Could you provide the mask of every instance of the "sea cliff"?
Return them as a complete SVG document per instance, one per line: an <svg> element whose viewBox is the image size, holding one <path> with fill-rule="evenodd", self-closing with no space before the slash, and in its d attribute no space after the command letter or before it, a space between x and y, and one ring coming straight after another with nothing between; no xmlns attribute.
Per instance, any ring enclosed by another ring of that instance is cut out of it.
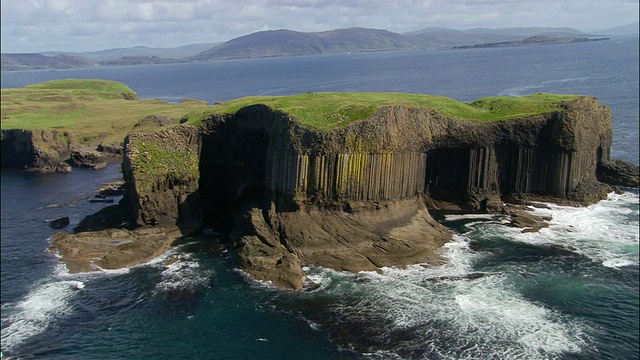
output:
<svg viewBox="0 0 640 360"><path fill-rule="evenodd" d="M1 123L2 166L41 172L70 171L72 167L90 167L96 169L106 166L107 162L122 161L122 140L131 132L149 132L161 127L176 125L184 115L193 112L199 113L210 107L206 102L186 99L178 104L171 104L157 100L138 100L136 93L123 83L105 80L61 79L15 88L2 89Z"/></svg>
<svg viewBox="0 0 640 360"><path fill-rule="evenodd" d="M259 103L228 111L213 112L198 126L184 124L149 134L129 135L125 141L123 171L129 190L126 201L137 226L177 226L185 233L210 226L226 230L233 245L235 258L239 266L254 278L296 289L303 287L304 265L312 264L350 271L373 270L381 267L423 262L438 263L436 251L451 235L428 214L428 208L510 213L503 203L541 199L578 205L590 204L604 198L611 188L596 179L598 165L608 162L612 135L610 109L592 97L573 96L552 98L552 104L543 111L521 111L497 120L482 121L462 118L445 109L401 103L374 107L364 118L327 129L319 129L289 112ZM513 100L492 100L477 106L494 109L508 104L523 105Z"/></svg>

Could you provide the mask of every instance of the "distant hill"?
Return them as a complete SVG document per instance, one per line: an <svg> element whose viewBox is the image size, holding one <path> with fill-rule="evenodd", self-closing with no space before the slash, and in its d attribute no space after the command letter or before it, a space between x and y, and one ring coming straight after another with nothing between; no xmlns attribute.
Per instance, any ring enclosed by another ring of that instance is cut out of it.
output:
<svg viewBox="0 0 640 360"><path fill-rule="evenodd" d="M578 30L567 28L529 27L518 27L493 29L487 28L477 28L464 30L460 30L438 27L430 27L423 29L403 34L408 36L417 37L422 40L423 44L433 47L434 46L449 47L453 46L481 44L499 42L522 40L529 37L542 36L555 36L559 37L574 36L586 36Z"/></svg>
<svg viewBox="0 0 640 360"><path fill-rule="evenodd" d="M599 34L608 35L614 35L618 36L627 35L638 35L640 32L639 28L640 24L637 20L636 22L622 26L601 30L598 31Z"/></svg>
<svg viewBox="0 0 640 360"><path fill-rule="evenodd" d="M145 57L168 58L186 58L197 54L219 44L215 43L199 43L170 48L152 48L143 46L139 46L130 48L117 48L91 52L68 53L60 52L44 52L43 55L53 56L63 54L78 56L92 60L97 61L113 60L125 57Z"/></svg>
<svg viewBox="0 0 640 360"><path fill-rule="evenodd" d="M14 54L3 54L0 55L1 63L1 70L44 69L59 69L94 66L99 65L95 62L79 56L62 54L54 56L47 56L36 53Z"/></svg>
<svg viewBox="0 0 640 360"><path fill-rule="evenodd" d="M467 48L505 46L522 46L549 43L565 43L590 40L594 36L569 28L526 27L502 28L498 29L480 28L461 30L437 27L431 27L407 33L401 34L380 29L356 28L351 28L309 33L284 29L258 32L235 38L220 44L205 43L193 44L172 48L152 48L141 46L130 48L118 48L92 52L75 53L49 52L38 54L2 54L2 70L55 69L78 67L152 64L249 58L359 52L435 48L445 48L460 47ZM637 31L638 22L621 27L598 32L606 35L623 34L633 30Z"/></svg>
<svg viewBox="0 0 640 360"><path fill-rule="evenodd" d="M350 28L312 33L308 33L286 30L263 31L236 38L205 51L191 58L196 61L280 56L307 55L333 53L342 53L364 51L394 50L418 48L422 45L402 35L384 30L359 28Z"/></svg>
<svg viewBox="0 0 640 360"><path fill-rule="evenodd" d="M246 58L356 52L412 49L427 48L447 48L457 46L472 45L523 40L530 37L543 36L547 38L556 37L563 38L570 37L589 36L579 31L569 28L554 28L538 27L493 29L481 28L466 30L460 30L437 27L430 27L421 30L400 34L378 29L356 28L341 29L329 31L307 33L288 30L278 30L258 32L236 38L207 50L190 58L195 61L208 61L212 60Z"/></svg>
<svg viewBox="0 0 640 360"><path fill-rule="evenodd" d="M453 47L457 49L484 48L505 47L536 45L564 44L569 43L596 41L609 40L609 38L604 37L594 38L567 36L543 36L536 36L530 37L520 40L516 40L469 45L464 45Z"/></svg>
<svg viewBox="0 0 640 360"><path fill-rule="evenodd" d="M100 65L105 66L112 66L135 65L164 64L168 63L172 63L187 62L184 60L172 58L162 58L155 56L124 56L117 59L104 60L99 62Z"/></svg>

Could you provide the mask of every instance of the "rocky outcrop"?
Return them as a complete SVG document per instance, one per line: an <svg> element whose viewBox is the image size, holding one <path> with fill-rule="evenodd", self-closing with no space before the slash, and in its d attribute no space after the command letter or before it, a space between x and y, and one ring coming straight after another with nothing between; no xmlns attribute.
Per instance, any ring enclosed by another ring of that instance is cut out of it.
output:
<svg viewBox="0 0 640 360"><path fill-rule="evenodd" d="M63 217L53 220L49 223L49 226L53 229L61 229L70 224L70 219L67 215L67 217Z"/></svg>
<svg viewBox="0 0 640 360"><path fill-rule="evenodd" d="M125 139L122 169L124 179L127 183L125 197L130 210L132 224L166 227L178 226L185 235L201 228L201 212L200 197L198 192L199 180L198 164L200 153L200 136L197 128L185 125L180 125L166 130L148 134L132 133Z"/></svg>
<svg viewBox="0 0 640 360"><path fill-rule="evenodd" d="M2 167L16 168L41 172L66 172L71 171L71 167L86 167L94 169L100 169L105 167L107 163L121 161L122 145L106 145L100 144L95 150L81 147L71 132L60 132L56 130L38 130L2 129L2 135L0 143L2 148Z"/></svg>
<svg viewBox="0 0 640 360"><path fill-rule="evenodd" d="M633 187L639 187L640 171L638 166L616 159L613 159L608 161L601 161L598 165L596 174L599 181L616 186Z"/></svg>
<svg viewBox="0 0 640 360"><path fill-rule="evenodd" d="M533 232L543 226L543 220L527 216L518 208L505 208L504 201L522 202L538 199L576 204L589 204L604 198L610 189L595 178L598 165L608 162L612 135L610 110L592 97L581 97L561 105L559 110L526 117L501 121L481 122L452 119L433 109L392 106L381 108L366 120L329 131L319 131L302 125L288 115L260 105L246 107L233 114L211 116L200 129L183 125L154 133L130 135L126 142L123 169L129 187L128 202L138 225L172 225L190 223L185 229L195 229L200 225L225 228L229 231L239 266L255 278L298 290L302 285L302 265L313 264L349 271L374 270L381 267L421 262L438 262L435 252L451 235L428 215L427 206L482 211L502 212L512 216L514 225Z"/></svg>
<svg viewBox="0 0 640 360"><path fill-rule="evenodd" d="M81 232L74 234L59 232L52 236L50 251L59 255L70 273L95 271L101 269L116 269L128 267L149 261L167 251L173 242L180 237L180 233L174 229L152 228L145 228L132 231L124 229L111 229L89 232Z"/></svg>
<svg viewBox="0 0 640 360"><path fill-rule="evenodd" d="M55 130L32 130L10 129L2 129L0 142L1 146L1 161L3 167L7 167L40 171L45 172L61 171L66 172L71 170L70 166L63 161L68 158L71 151L71 147L74 142L72 136L68 132L62 133Z"/></svg>
<svg viewBox="0 0 640 360"><path fill-rule="evenodd" d="M83 149L84 150L73 150L69 156L69 160L66 161L72 166L77 167L85 167L95 169L101 169L107 166L108 159L101 152Z"/></svg>

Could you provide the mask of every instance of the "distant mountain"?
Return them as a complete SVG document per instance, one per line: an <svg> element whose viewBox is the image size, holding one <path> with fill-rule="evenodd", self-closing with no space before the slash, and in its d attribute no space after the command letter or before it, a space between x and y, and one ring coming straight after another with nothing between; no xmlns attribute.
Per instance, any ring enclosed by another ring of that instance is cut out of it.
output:
<svg viewBox="0 0 640 360"><path fill-rule="evenodd" d="M552 36L559 37L574 36L574 37L587 35L575 29L567 28L527 27L500 28L496 29L484 28L477 28L464 30L460 30L438 27L431 27L406 33L404 35L420 38L425 45L431 47L436 46L445 47L481 44L499 42L522 40L529 37L542 36Z"/></svg>
<svg viewBox="0 0 640 360"><path fill-rule="evenodd" d="M421 44L425 47L448 47L460 45L474 44L501 41L521 39L522 36L511 35L507 34L496 34L474 33L464 30L460 30L436 27L432 27L403 34L409 38L413 39Z"/></svg>
<svg viewBox="0 0 640 360"><path fill-rule="evenodd" d="M168 48L152 48L143 46L139 46L130 48L117 48L91 52L68 53L62 52L44 52L43 55L53 56L63 54L79 56L96 61L102 61L119 59L125 57L145 57L168 58L186 58L197 54L219 44L215 43L199 43L197 44L191 44L178 47Z"/></svg>
<svg viewBox="0 0 640 360"><path fill-rule="evenodd" d="M601 30L598 31L599 34L620 36L625 35L638 35L640 32L639 28L640 24L637 20L636 22L622 26Z"/></svg>
<svg viewBox="0 0 640 360"><path fill-rule="evenodd" d="M421 45L402 35L384 30L358 28L351 28L312 33L307 33L288 30L278 30L257 32L231 40L202 52L190 59L197 61L282 56L323 54L328 53L343 53L363 51L396 50L417 48Z"/></svg>
<svg viewBox="0 0 640 360"><path fill-rule="evenodd" d="M552 28L540 27L491 29L481 28L466 30L459 30L437 27L430 27L421 30L400 34L378 29L356 28L341 29L329 31L308 33L286 30L262 31L236 38L207 50L189 59L196 61L204 61L229 59L320 54L429 48L447 48L455 46L482 44L522 40L529 37L540 36L550 37L587 36L579 31L571 28Z"/></svg>
<svg viewBox="0 0 640 360"><path fill-rule="evenodd" d="M544 36L580 36L585 34L578 30L564 27L559 28L545 27L512 27L508 28L498 28L494 29L488 28L476 28L465 30L466 33L473 34L482 34L505 35L525 37Z"/></svg>
<svg viewBox="0 0 640 360"><path fill-rule="evenodd" d="M1 69L6 70L42 69L59 69L94 66L99 65L95 62L82 57L63 54L52 56L47 56L36 53L12 54L6 54L4 53L0 55L1 63Z"/></svg>
<svg viewBox="0 0 640 360"><path fill-rule="evenodd" d="M193 44L172 48L152 48L141 46L130 48L117 48L93 52L73 53L51 52L39 54L2 54L2 70L55 69L76 67L151 64L248 58L377 51L461 47L466 48L508 46L521 46L551 43L565 43L592 40L592 36L570 28L524 27L494 29L482 28L463 30L435 27L431 27L403 34L394 33L386 30L355 27L328 31L307 33L284 29L258 32L235 38L220 44L203 43ZM600 32L609 35L626 33L632 30L638 33L637 23Z"/></svg>
<svg viewBox="0 0 640 360"><path fill-rule="evenodd" d="M595 41L609 40L610 39L605 37L595 38L567 36L543 36L536 36L530 37L520 40L516 40L469 45L456 46L455 49L485 48L522 46L533 45L541 45L560 44Z"/></svg>
<svg viewBox="0 0 640 360"><path fill-rule="evenodd" d="M112 66L135 65L164 64L169 63L174 63L185 62L185 60L178 59L172 58L162 58L155 56L124 56L117 59L104 60L99 62L100 65L105 66Z"/></svg>

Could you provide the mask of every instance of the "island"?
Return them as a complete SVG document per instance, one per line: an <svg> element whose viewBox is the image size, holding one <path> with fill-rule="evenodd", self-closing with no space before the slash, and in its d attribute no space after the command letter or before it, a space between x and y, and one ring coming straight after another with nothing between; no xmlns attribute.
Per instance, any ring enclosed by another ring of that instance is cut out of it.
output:
<svg viewBox="0 0 640 360"><path fill-rule="evenodd" d="M296 95L247 97L192 111L176 123L129 131L122 144L122 169L126 193L120 204L96 216L115 217L128 223L128 229L108 229L86 225L74 234L59 232L52 239L52 249L60 254L70 270L80 271L128 266L148 260L166 250L174 240L212 228L223 234L237 266L253 279L268 281L279 287L298 290L306 287L304 266L315 265L343 271L374 271L387 266L442 263L436 251L452 237L450 232L430 216L429 209L506 214L523 231L537 231L546 221L527 212L526 207L542 200L579 206L603 200L614 185L638 187L638 166L610 159L612 132L610 109L590 96L537 94L521 97L490 97L467 103L432 95L393 93L310 93ZM6 137L3 125L2 151L16 142Z"/></svg>

